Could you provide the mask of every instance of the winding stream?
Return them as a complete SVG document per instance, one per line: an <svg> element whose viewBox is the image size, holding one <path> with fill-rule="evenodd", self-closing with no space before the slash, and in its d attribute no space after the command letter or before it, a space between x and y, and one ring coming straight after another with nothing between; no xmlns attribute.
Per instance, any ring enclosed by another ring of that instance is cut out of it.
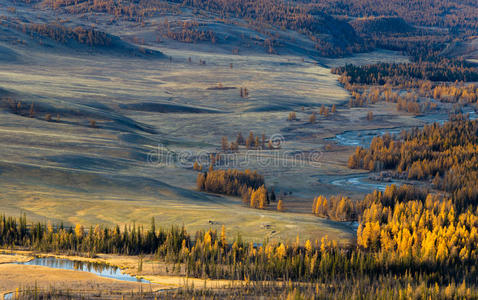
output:
<svg viewBox="0 0 478 300"><path fill-rule="evenodd" d="M396 135L400 134L403 130L407 130L414 127L396 127L394 128L382 128L374 129L354 130L346 131L331 138L326 139L328 140L344 146L361 146L367 149L375 136L382 136L386 134ZM371 180L366 173L365 175L346 176L337 178L330 181L331 184L350 190L356 190L368 193L374 190L384 191L387 186L393 184L400 185L408 182L400 180L380 181ZM443 125L448 119L448 115L443 113L431 114L416 117L416 119L429 124L436 122ZM468 107L463 108L463 113L468 114L470 119L474 121L478 117L474 110Z"/></svg>
<svg viewBox="0 0 478 300"><path fill-rule="evenodd" d="M368 148L373 138L377 136L381 136L387 134L398 134L406 128L395 128L385 129L385 128L365 130L356 130L346 131L340 134L338 134L334 137L326 140L335 141L338 145L349 146L360 146L366 148Z"/></svg>
<svg viewBox="0 0 478 300"><path fill-rule="evenodd" d="M368 175L362 175L350 177L339 178L331 181L330 183L334 185L343 187L344 189L348 189L359 190L363 192L370 192L374 190L385 191L386 187L392 184L399 186L405 183L399 180L383 181L376 181L369 179Z"/></svg>
<svg viewBox="0 0 478 300"><path fill-rule="evenodd" d="M395 135L400 133L404 130L408 130L417 127L424 127L422 126L404 126L406 127L383 128L374 129L354 130L346 131L331 138L325 140L333 141L340 145L347 146L360 146L368 149L373 138L377 136L382 136L386 134L390 134ZM427 124L436 123L443 124L449 119L448 114L442 113L437 113L425 115L417 116L416 119L426 123ZM469 119L474 120L478 119L478 114L470 107L464 107L462 111L465 114L469 114Z"/></svg>

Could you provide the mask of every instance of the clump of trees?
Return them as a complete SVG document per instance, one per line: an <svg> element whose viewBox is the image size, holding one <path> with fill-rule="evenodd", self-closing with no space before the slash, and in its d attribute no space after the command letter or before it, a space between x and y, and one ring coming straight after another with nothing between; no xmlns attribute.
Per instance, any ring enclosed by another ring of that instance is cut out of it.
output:
<svg viewBox="0 0 478 300"><path fill-rule="evenodd" d="M111 253L133 255L144 253L154 253L159 250L159 246L163 246L163 252L172 251L178 251L183 240L189 241L190 237L183 228L173 226L170 230L157 229L153 218L150 230L145 230L143 226L127 225L122 229L117 225L111 228L109 228L98 225L87 228L78 223L75 227L67 227L62 224L54 225L50 223L45 224L41 223L27 224L27 220L25 215L18 218L8 217L4 215L0 217L0 245L3 247L10 247L19 246L41 251L52 252L63 251L69 253L88 253L93 256L96 253Z"/></svg>
<svg viewBox="0 0 478 300"><path fill-rule="evenodd" d="M225 136L221 138L221 148L224 153L230 151L234 152L239 150L240 146L245 146L246 149L263 150L267 149L270 150L278 149L281 145L274 145L270 139L267 139L265 134L260 135L254 135L254 131L250 131L248 136L245 139L241 132L238 133L236 140L229 143L227 137Z"/></svg>
<svg viewBox="0 0 478 300"><path fill-rule="evenodd" d="M256 190L257 189L265 184L264 177L255 171L248 170L242 171L234 169L230 169L226 170L212 170L203 173L199 173L197 177L197 190L215 193L228 195L241 196L249 190L249 188Z"/></svg>
<svg viewBox="0 0 478 300"><path fill-rule="evenodd" d="M432 180L435 188L449 192L457 209L462 210L470 206L476 207L478 203L478 187L477 183L478 175L476 168L478 137L478 122L461 119L457 119L441 125L437 124L428 125L421 129L415 129L402 133L401 139L395 140L389 134L381 137L375 137L372 141L369 149L357 147L354 154L349 158L348 164L350 168L362 168L376 171L388 169L395 171L395 176L419 180Z"/></svg>
<svg viewBox="0 0 478 300"><path fill-rule="evenodd" d="M324 196L321 195L313 199L312 213L317 216L324 217L339 221L350 221L357 220L358 217L357 212L357 208L355 202L348 197L342 196L333 196L328 199Z"/></svg>
<svg viewBox="0 0 478 300"><path fill-rule="evenodd" d="M419 188L409 185L396 186L395 184L388 185L384 192L375 190L375 191L366 195L362 200L353 200L348 197L340 195L332 196L328 198L322 195L314 198L312 208L312 212L314 215L338 221L358 221L363 214L364 210L368 208L374 203L379 203L383 206L392 207L398 203L403 203L409 201L409 199L424 202L429 194L428 190L423 188Z"/></svg>
<svg viewBox="0 0 478 300"><path fill-rule="evenodd" d="M247 169L244 171L240 171L235 169L221 170L210 170L208 172L200 173L198 174L196 183L198 190L215 193L236 196L241 196L244 204L252 208L263 209L267 208L271 202L275 202L277 199L274 189L268 189L265 185L264 177L255 171L251 171ZM283 210L283 203L281 202L276 209Z"/></svg>
<svg viewBox="0 0 478 300"><path fill-rule="evenodd" d="M430 81L423 81L415 88L419 90L412 91L411 89L407 92L403 92L403 87L399 86L394 89L388 84L379 87L373 86L351 85L345 81L341 81L345 83L345 87L351 92L351 96L349 100L349 107L359 107L374 104L380 101L395 103L398 111L404 111L409 113L418 114L436 109L438 103L427 100L432 97L433 91L432 85ZM434 98L438 100L443 101L444 98Z"/></svg>
<svg viewBox="0 0 478 300"><path fill-rule="evenodd" d="M146 18L157 14L161 12L180 13L179 7L165 1L159 0L143 0L132 2L121 2L110 0L95 1L77 0L53 0L51 1L42 1L41 5L56 10L60 9L72 14L82 14L91 12L104 13L111 15L114 19L112 20L120 20L120 19L137 22L143 24ZM31 0L27 0L24 2L28 2Z"/></svg>
<svg viewBox="0 0 478 300"><path fill-rule="evenodd" d="M369 16L367 17L357 18L351 22L351 24L357 32L361 33L365 35L379 35L389 33L410 33L414 31L414 28L405 22L401 17L391 16Z"/></svg>
<svg viewBox="0 0 478 300"><path fill-rule="evenodd" d="M252 208L264 209L268 207L270 203L276 201L276 197L274 189L268 189L263 185L256 189L249 187L246 191L244 188L242 195L242 199L245 204ZM278 200L281 201L281 199ZM282 206L282 201L281 204Z"/></svg>
<svg viewBox="0 0 478 300"><path fill-rule="evenodd" d="M164 23L158 29L161 34L165 37L182 42L189 43L194 43L202 41L207 41L215 44L217 40L215 33L211 30L204 29L205 26L196 21L185 21L178 23L173 23L165 19Z"/></svg>
<svg viewBox="0 0 478 300"><path fill-rule="evenodd" d="M51 23L47 24L22 24L17 25L25 34L36 35L49 38L55 41L65 44L73 41L90 46L100 46L107 47L112 45L112 37L106 33L89 28L78 26L74 28L69 28L57 23Z"/></svg>
<svg viewBox="0 0 478 300"><path fill-rule="evenodd" d="M478 99L477 87L473 84L465 84L478 80L478 68L474 65L461 58L448 58L440 54L443 50L443 42L424 41L405 45L402 50L410 55L411 63L380 63L360 66L348 65L333 69L332 72L340 75L339 81L351 94L348 107L358 107L376 103L382 101L396 103L397 110L417 114L436 109L438 104L430 98L442 102L457 103L461 104L476 103Z"/></svg>
<svg viewBox="0 0 478 300"><path fill-rule="evenodd" d="M253 190L255 189L248 190L247 194L250 194L250 201L249 206L252 208L264 209L265 208L269 205L270 201L268 192L264 185L263 185L258 188L258 189Z"/></svg>
<svg viewBox="0 0 478 300"><path fill-rule="evenodd" d="M428 80L434 82L453 82L457 81L472 82L478 80L478 69L471 64L462 59L451 59L443 57L435 61L423 61L407 63L382 63L358 66L349 64L342 67L334 68L331 72L345 76L341 81L346 81L350 84L383 85L388 84L396 85L415 80Z"/></svg>
<svg viewBox="0 0 478 300"><path fill-rule="evenodd" d="M357 244L365 249L372 249L387 256L389 261L413 261L417 263L437 263L459 261L465 262L474 261L478 258L478 235L476 230L478 223L478 215L470 210L460 213L456 212L451 200L436 201L430 194L425 201L412 200L405 202L398 202L391 206L384 206L379 202L375 202L363 212L361 223L357 232Z"/></svg>
<svg viewBox="0 0 478 300"><path fill-rule="evenodd" d="M478 87L474 84L465 85L463 84L448 84L442 83L439 85L437 85L431 89L429 94L435 99L444 102L457 103L455 102L472 103L477 103L478 99Z"/></svg>
<svg viewBox="0 0 478 300"><path fill-rule="evenodd" d="M20 100L16 100L11 97L2 97L0 100L0 106L8 109L11 113L20 115L21 116L33 118L38 117L38 119L47 121L48 122L60 122L61 118L58 112L54 121L52 114L48 113L48 109L46 109L32 102L30 105L22 103ZM43 112L47 112L44 116L44 118L40 117L40 113L45 113Z"/></svg>

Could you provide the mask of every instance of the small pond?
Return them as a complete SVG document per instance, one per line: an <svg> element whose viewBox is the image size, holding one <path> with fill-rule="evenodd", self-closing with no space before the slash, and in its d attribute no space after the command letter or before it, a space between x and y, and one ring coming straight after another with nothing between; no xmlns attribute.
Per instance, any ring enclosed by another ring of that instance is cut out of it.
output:
<svg viewBox="0 0 478 300"><path fill-rule="evenodd" d="M43 266L58 269L79 271L83 271L91 273L103 277L126 281L136 282L149 283L149 281L143 279L139 279L133 276L126 274L122 273L121 269L115 267L100 263L95 263L76 261L65 259L61 259L53 257L37 257L32 260L27 262L19 263L17 264L30 265Z"/></svg>
<svg viewBox="0 0 478 300"><path fill-rule="evenodd" d="M55 269L71 270L88 272L102 277L132 282L150 283L148 280L140 279L130 275L122 273L121 269L115 267L100 263L95 263L76 261L71 260L67 259L63 259L52 257L37 257L32 260L25 262L15 263L17 264L43 266ZM4 296L4 299L13 299L13 293L9 293Z"/></svg>

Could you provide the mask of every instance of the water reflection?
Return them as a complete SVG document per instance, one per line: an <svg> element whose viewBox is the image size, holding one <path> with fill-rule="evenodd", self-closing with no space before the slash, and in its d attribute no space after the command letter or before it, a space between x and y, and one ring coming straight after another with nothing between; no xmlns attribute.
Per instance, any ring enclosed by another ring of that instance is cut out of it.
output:
<svg viewBox="0 0 478 300"><path fill-rule="evenodd" d="M27 262L19 262L15 264L30 265L43 266L51 268L58 269L80 271L88 272L102 277L132 282L150 283L149 281L142 279L137 278L133 276L127 274L123 274L119 268L100 263L84 262L65 259L61 259L53 257L37 257L32 260ZM4 295L4 300L9 300L13 299L13 293L9 293ZM2 255L7 254L16 255L13 253L6 253L2 252Z"/></svg>
<svg viewBox="0 0 478 300"><path fill-rule="evenodd" d="M332 181L331 180L331 184L345 188L343 189L359 190L363 192L370 192L374 190L385 191L386 187L392 184L394 184L398 186L402 185L403 182L399 180L381 181L377 181L371 180L365 176L357 176L353 177L340 178Z"/></svg>
<svg viewBox="0 0 478 300"><path fill-rule="evenodd" d="M362 130L346 131L341 134L336 135L334 138L327 139L334 141L338 144L346 146L361 146L365 148L368 148L373 138L377 136L382 136L388 133L388 134L395 135L400 133L405 128L393 128L389 129L380 129Z"/></svg>
<svg viewBox="0 0 478 300"><path fill-rule="evenodd" d="M18 263L18 264L29 265L43 266L58 269L81 271L92 273L99 276L109 278L116 279L124 281L136 282L149 283L149 281L142 279L140 279L130 275L122 273L120 268L115 267L100 263L85 262L68 260L69 259L61 259L53 257L37 257L30 261Z"/></svg>

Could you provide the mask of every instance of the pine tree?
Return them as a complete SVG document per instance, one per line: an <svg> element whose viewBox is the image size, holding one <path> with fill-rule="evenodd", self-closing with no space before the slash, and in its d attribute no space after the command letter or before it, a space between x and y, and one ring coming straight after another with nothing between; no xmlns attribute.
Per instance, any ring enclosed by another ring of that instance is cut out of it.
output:
<svg viewBox="0 0 478 300"><path fill-rule="evenodd" d="M202 166L200 165L199 164L196 160L193 165L193 169L197 171L202 171Z"/></svg>
<svg viewBox="0 0 478 300"><path fill-rule="evenodd" d="M221 230L220 241L221 247L225 248L227 246L226 235L226 230L224 225L222 225Z"/></svg>
<svg viewBox="0 0 478 300"><path fill-rule="evenodd" d="M251 149L254 143L255 139L254 140L254 135L252 131L250 131L249 134L248 138L246 140L246 147L249 149Z"/></svg>
<svg viewBox="0 0 478 300"><path fill-rule="evenodd" d="M236 139L236 143L239 145L244 145L245 143L245 141L243 137L241 132L239 132Z"/></svg>
<svg viewBox="0 0 478 300"><path fill-rule="evenodd" d="M258 136L256 136L254 143L254 147L257 149L261 148L260 147L260 141Z"/></svg>
<svg viewBox="0 0 478 300"><path fill-rule="evenodd" d="M275 202L276 200L276 196L274 190L274 188L271 188L270 197L269 197L271 202Z"/></svg>
<svg viewBox="0 0 478 300"><path fill-rule="evenodd" d="M197 187L197 189L201 191L204 190L205 190L205 188L206 174L202 173L199 173L197 177L196 183Z"/></svg>
<svg viewBox="0 0 478 300"><path fill-rule="evenodd" d="M30 107L29 114L29 115L32 119L35 115L35 112L34 103L32 103Z"/></svg>

